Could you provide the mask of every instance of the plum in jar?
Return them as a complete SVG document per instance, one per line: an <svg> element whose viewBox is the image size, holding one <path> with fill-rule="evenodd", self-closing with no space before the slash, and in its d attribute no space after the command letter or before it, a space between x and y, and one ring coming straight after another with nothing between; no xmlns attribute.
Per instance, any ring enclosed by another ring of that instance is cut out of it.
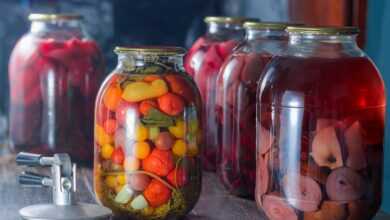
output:
<svg viewBox="0 0 390 220"><path fill-rule="evenodd" d="M203 128L204 151L203 166L206 171L216 171L216 162L217 142L218 132L216 128L215 101L215 89L216 79L222 64L232 51L235 46L243 39L245 32L244 33L243 22L249 19L237 17L206 17L204 21L207 25L207 33L199 38L193 45L185 57L184 64L186 70L193 78L201 93L203 104L203 113L204 117Z"/></svg>
<svg viewBox="0 0 390 220"><path fill-rule="evenodd" d="M255 186L256 166L256 99L257 83L261 76L263 70L272 57L280 53L285 47L287 43L287 33L285 32L286 24L279 23L245 22L246 35L245 39L235 50L224 63L217 78L216 91L216 105L215 109L217 116L217 120L218 130L221 134L218 140L217 167L217 172L220 178L230 193L243 197L248 197L253 198Z"/></svg>
<svg viewBox="0 0 390 220"><path fill-rule="evenodd" d="M58 152L65 152L70 154L74 160L85 164L92 165L93 157L93 115L94 103L99 85L104 73L103 56L96 42L89 37L82 26L80 15L62 14L31 14L29 18L31 22L31 30L19 40L12 53L9 64L10 102L9 110L10 138L15 151L29 151L44 154L50 154Z"/></svg>
<svg viewBox="0 0 390 220"><path fill-rule="evenodd" d="M357 28L352 27L287 27L290 37L286 52L274 59L266 69L258 88L257 146L258 144L257 161L256 202L271 220L290 219L321 220L332 219L339 220L360 219L364 220L372 219L380 208L382 188L383 156L383 140L386 102L384 84L380 74L372 61L356 45Z"/></svg>
<svg viewBox="0 0 390 220"><path fill-rule="evenodd" d="M188 213L194 206L199 198L201 186L201 167L200 152L201 114L200 110L201 100L198 90L193 82L184 71L182 64L184 49L173 47L139 47L135 48L119 47L114 51L118 54L118 66L107 78L101 88L96 102L95 117L95 149L94 184L97 197L103 205L113 210L117 217L137 219L178 219Z"/></svg>

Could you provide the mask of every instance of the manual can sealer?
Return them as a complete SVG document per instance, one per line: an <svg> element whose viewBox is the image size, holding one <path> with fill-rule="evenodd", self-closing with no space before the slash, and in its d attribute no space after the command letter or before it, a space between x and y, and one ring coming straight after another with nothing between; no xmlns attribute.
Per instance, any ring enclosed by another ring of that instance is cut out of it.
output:
<svg viewBox="0 0 390 220"><path fill-rule="evenodd" d="M30 187L52 187L52 197L53 203L49 204L41 204L33 205L20 209L19 213L22 219L31 220L107 220L111 219L112 213L110 209L95 204L79 203L74 200L74 194L76 191L76 164L72 163L69 154L56 154L52 157L47 157L37 154L21 152L16 156L16 163L21 166L38 167L51 167L51 177L29 172L23 172L19 177L19 185Z"/></svg>

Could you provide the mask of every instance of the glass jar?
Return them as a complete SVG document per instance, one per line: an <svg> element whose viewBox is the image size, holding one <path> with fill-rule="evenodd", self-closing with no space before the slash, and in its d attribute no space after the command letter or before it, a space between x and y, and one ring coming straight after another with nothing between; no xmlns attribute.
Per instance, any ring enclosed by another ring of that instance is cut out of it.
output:
<svg viewBox="0 0 390 220"><path fill-rule="evenodd" d="M30 31L21 38L16 45L11 55L9 66L10 100L9 113L10 139L16 151L27 151L44 154L50 154L58 152L65 152L70 154L75 161L91 165L93 160L93 115L94 103L100 81L103 76L104 70L103 57L96 43L85 32L81 23L82 17L78 15L62 14L32 14L28 17L31 22Z"/></svg>
<svg viewBox="0 0 390 220"><path fill-rule="evenodd" d="M225 61L217 78L216 89L216 106L215 110L217 115L218 131L221 134L218 141L217 166L217 172L223 183L230 193L244 197L253 197L255 188L256 172L256 99L257 82L261 75L264 68L273 56L279 53L287 44L287 33L285 32L286 24L278 23L245 22L244 26L246 30L246 38L234 51L230 57Z"/></svg>
<svg viewBox="0 0 390 220"><path fill-rule="evenodd" d="M118 55L118 65L101 87L96 103L95 116L95 150L94 181L96 196L102 204L112 209L117 216L128 218L143 219L164 219L169 217L175 219L183 216L193 208L199 197L201 186L201 174L200 141L201 123L200 116L201 98L195 85L188 75L184 72L182 61L185 50L181 48L171 47L151 47L125 48L119 47L115 51Z"/></svg>
<svg viewBox="0 0 390 220"><path fill-rule="evenodd" d="M257 203L271 220L304 218L308 220L345 219L371 219L379 209L381 201L383 161L383 140L386 102L384 83L379 72L372 61L359 49L356 43L357 29L352 27L287 27L290 37L287 52L274 59L265 70L259 86L257 130L258 138L256 196Z"/></svg>
<svg viewBox="0 0 390 220"><path fill-rule="evenodd" d="M206 17L204 21L207 25L207 33L196 41L185 57L184 64L186 71L192 76L200 91L203 103L203 113L204 119L203 126L203 141L205 147L203 151L203 166L206 171L216 171L216 162L217 140L218 135L216 127L215 102L215 90L216 78L220 68L225 59L228 57L233 49L244 36L243 22L247 19L243 18L227 17Z"/></svg>

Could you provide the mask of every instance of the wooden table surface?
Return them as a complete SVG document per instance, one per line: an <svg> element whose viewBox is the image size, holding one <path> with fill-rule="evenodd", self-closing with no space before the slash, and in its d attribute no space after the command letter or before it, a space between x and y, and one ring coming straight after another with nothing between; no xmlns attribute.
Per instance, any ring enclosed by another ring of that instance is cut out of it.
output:
<svg viewBox="0 0 390 220"><path fill-rule="evenodd" d="M265 220L264 214L257 210L255 202L231 196L226 192L214 174L210 173L204 173L202 194L198 203L194 209L186 218L188 220L196 220L200 219L209 220ZM17 183L17 175L25 168L17 167L14 161L14 156L0 156L0 219L9 220L14 220L18 219L18 210L23 207L34 204L50 202L51 198L50 189L46 188L22 188ZM78 176L77 183L78 191L76 195L76 199L81 202L96 203L92 186L92 173L90 169L84 168L78 169ZM383 213L379 213L375 220L389 220L390 216Z"/></svg>

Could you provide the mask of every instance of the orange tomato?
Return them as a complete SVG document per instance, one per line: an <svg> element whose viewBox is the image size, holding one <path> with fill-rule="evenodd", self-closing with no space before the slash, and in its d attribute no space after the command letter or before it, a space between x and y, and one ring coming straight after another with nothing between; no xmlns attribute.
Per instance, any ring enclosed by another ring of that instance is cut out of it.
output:
<svg viewBox="0 0 390 220"><path fill-rule="evenodd" d="M195 96L196 95L192 92L191 87L189 83L185 81L185 79L179 76L173 75L168 75L164 77L168 84L172 92L183 97L187 102L192 102Z"/></svg>
<svg viewBox="0 0 390 220"><path fill-rule="evenodd" d="M108 109L112 111L115 111L121 99L122 91L120 87L118 86L110 86L106 91L103 97L103 102L104 104L107 108Z"/></svg>
<svg viewBox="0 0 390 220"><path fill-rule="evenodd" d="M159 176L167 176L170 171L174 168L173 155L172 157L171 151L160 150L155 148L152 152L147 158L142 161L142 167L145 171L153 173Z"/></svg>
<svg viewBox="0 0 390 220"><path fill-rule="evenodd" d="M148 114L149 110L152 108L157 108L157 103L153 100L144 100L146 101L142 101L139 106L139 111L144 115Z"/></svg>
<svg viewBox="0 0 390 220"><path fill-rule="evenodd" d="M171 116L176 116L180 114L183 111L184 107L184 103L181 97L171 93L168 93L158 98L158 101L159 109L165 113Z"/></svg>
<svg viewBox="0 0 390 220"><path fill-rule="evenodd" d="M147 187L143 193L145 198L148 202L151 207L157 207L162 205L169 201L169 200L171 196L171 190L158 180L154 179L153 179L149 185Z"/></svg>

